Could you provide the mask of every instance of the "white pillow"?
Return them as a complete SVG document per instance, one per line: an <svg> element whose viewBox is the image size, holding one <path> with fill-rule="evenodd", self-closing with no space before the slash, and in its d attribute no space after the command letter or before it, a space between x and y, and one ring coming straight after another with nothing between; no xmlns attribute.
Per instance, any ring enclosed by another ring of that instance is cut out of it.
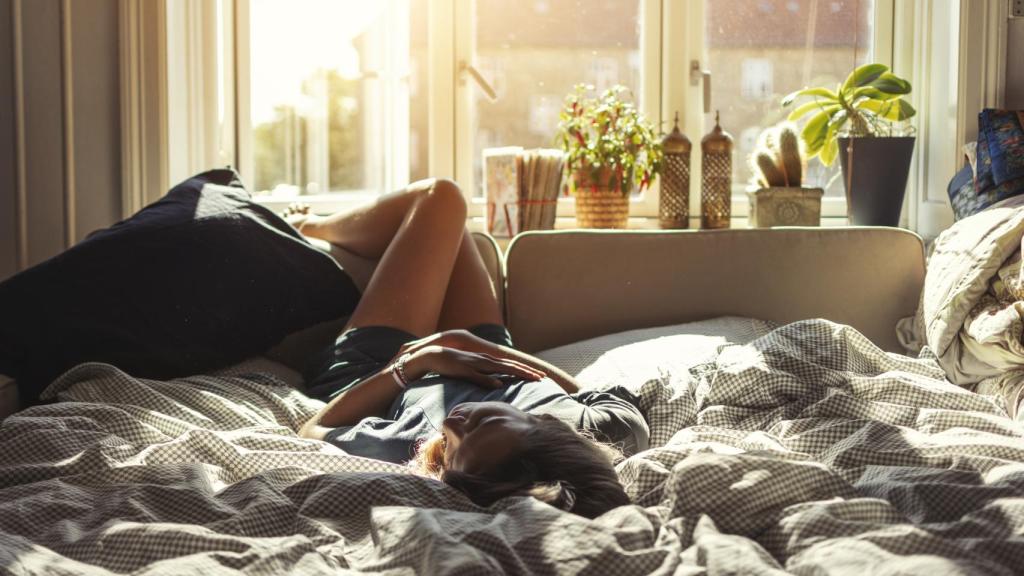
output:
<svg viewBox="0 0 1024 576"><path fill-rule="evenodd" d="M728 343L745 344L768 333L776 326L772 323L754 319L727 316L701 321L652 328L638 329L599 337L543 351L535 355L574 376L589 389L630 382L643 382L666 373L680 373L709 358L720 346Z"/></svg>

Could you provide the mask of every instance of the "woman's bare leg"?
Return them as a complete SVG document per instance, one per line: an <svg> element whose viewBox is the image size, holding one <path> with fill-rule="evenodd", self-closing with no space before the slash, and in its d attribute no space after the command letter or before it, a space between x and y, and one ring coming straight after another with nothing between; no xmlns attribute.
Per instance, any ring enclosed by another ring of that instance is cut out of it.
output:
<svg viewBox="0 0 1024 576"><path fill-rule="evenodd" d="M360 256L380 259L356 309L350 318L346 328L376 325L396 327L418 336L430 335L436 331L455 261L460 251L466 215L465 202L461 192L453 182L442 180L417 182L402 192L383 196L373 204L328 217L311 219L300 226L301 233L334 243Z"/></svg>
<svg viewBox="0 0 1024 576"><path fill-rule="evenodd" d="M446 292L437 329L440 331L461 328L467 328L486 323L503 325L502 315L493 283L470 232L467 230L463 232L462 239Z"/></svg>
<svg viewBox="0 0 1024 576"><path fill-rule="evenodd" d="M408 214L419 201L433 190L436 181L429 180L412 183L406 190L383 196L374 203L325 217L298 217L295 223L303 234L330 242L364 258L381 259L388 247L397 240L397 235ZM455 328L466 328L485 323L502 324L502 317L495 289L474 241L468 230L463 230L455 259L446 287L438 321L423 334ZM357 319L354 313L350 325L369 325L373 323L364 318ZM440 186L458 191L453 183L442 181ZM364 295L373 288L368 284L364 290ZM406 330L418 335L420 331Z"/></svg>
<svg viewBox="0 0 1024 576"><path fill-rule="evenodd" d="M341 247L361 257L376 260L380 259L394 238L399 228L414 205L425 195L429 194L439 182L444 186L456 187L454 183L432 180L415 181L403 190L383 195L373 202L327 216L320 216L309 214L298 214L288 219L303 235L323 240Z"/></svg>

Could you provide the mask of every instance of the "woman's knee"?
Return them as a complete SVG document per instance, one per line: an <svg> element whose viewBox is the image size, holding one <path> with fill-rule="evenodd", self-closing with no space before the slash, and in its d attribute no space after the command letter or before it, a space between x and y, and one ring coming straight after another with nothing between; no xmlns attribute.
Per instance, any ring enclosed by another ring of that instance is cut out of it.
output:
<svg viewBox="0 0 1024 576"><path fill-rule="evenodd" d="M448 179L433 179L424 191L423 201L428 203L433 207L460 221L464 221L467 211L466 199L457 183Z"/></svg>

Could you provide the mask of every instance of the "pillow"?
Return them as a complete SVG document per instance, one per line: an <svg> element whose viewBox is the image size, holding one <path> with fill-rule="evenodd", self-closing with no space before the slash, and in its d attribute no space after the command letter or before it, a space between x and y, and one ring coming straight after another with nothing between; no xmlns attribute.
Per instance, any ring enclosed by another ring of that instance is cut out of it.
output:
<svg viewBox="0 0 1024 576"><path fill-rule="evenodd" d="M1005 181L1000 184L995 183L995 173L992 162L991 147L989 140L983 136L979 138L977 150L977 176L974 183L975 194L984 208L1011 197L1024 193L1024 177Z"/></svg>
<svg viewBox="0 0 1024 576"><path fill-rule="evenodd" d="M948 186L947 191L956 221L979 212L987 206L984 198L980 198L976 193L972 167L967 165L954 175Z"/></svg>
<svg viewBox="0 0 1024 576"><path fill-rule="evenodd" d="M1024 177L1024 120L1024 111L985 109L979 114L979 138L986 139L993 180L996 186Z"/></svg>
<svg viewBox="0 0 1024 576"><path fill-rule="evenodd" d="M667 366L694 365L702 361L719 346L727 343L746 344L770 332L776 325L770 322L747 318L727 316L705 320L665 326L632 330L598 337L536 353L537 357L579 378L589 388L628 382L645 381Z"/></svg>
<svg viewBox="0 0 1024 576"><path fill-rule="evenodd" d="M127 219L95 234L65 252L0 283L0 372L15 377L23 404L35 403L41 391L56 377L81 361L108 362L138 377L167 379L209 371L263 352L290 333L352 312L360 294L350 278L329 255L309 245L295 229L269 210L251 201L233 170L225 169L202 173L176 186L166 196Z"/></svg>
<svg viewBox="0 0 1024 576"><path fill-rule="evenodd" d="M985 109L979 115L979 138L975 145L964 148L972 165L956 174L947 189L956 221L975 214L997 203L1024 193L1024 133L1018 135L1013 129L1020 130L1020 119L1018 113L999 110ZM968 176L974 176L969 182L964 181Z"/></svg>

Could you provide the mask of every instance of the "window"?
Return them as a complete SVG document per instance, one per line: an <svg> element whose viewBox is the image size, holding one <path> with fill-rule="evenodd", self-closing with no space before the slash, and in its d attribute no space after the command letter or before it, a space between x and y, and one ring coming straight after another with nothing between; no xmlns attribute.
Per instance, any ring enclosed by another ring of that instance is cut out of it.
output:
<svg viewBox="0 0 1024 576"><path fill-rule="evenodd" d="M750 172L745 160L762 129L786 117L778 102L784 94L803 86L840 82L854 65L871 60L891 62L891 54L874 50L878 41L891 52L894 4L891 0L751 0L679 2L672 0L530 0L514 3L492 0L233 0L237 19L238 161L246 179L272 204L300 196L334 205L396 188L429 175L456 177L472 201L471 215L482 215L481 157L485 147L553 147L558 114L564 98L575 83L589 83L600 89L616 84L626 85L649 118L666 130L678 110L684 131L696 146L692 161L699 174L699 141L713 125L714 110L720 110L723 127L735 136L733 214L744 217ZM809 182L827 188L826 216L844 216L845 202L835 166L827 169L814 160L808 168ZM658 186L633 200L633 216L655 216ZM705 114L699 76L691 73L692 62L712 73L709 108ZM568 197L559 207L561 215L572 215L573 203ZM699 194L699 179L694 179L690 193L694 208Z"/></svg>
<svg viewBox="0 0 1024 576"><path fill-rule="evenodd" d="M246 7L249 24L247 38L249 67L243 75L249 111L240 121L248 138L247 157L239 160L255 192L273 198L388 190L426 176L426 91L420 84L426 81L426 0L384 0L377 2L326 0L249 0Z"/></svg>
<svg viewBox="0 0 1024 576"><path fill-rule="evenodd" d="M746 202L745 191L753 175L746 161L763 129L785 119L788 111L780 108L779 102L787 93L805 86L834 85L843 81L854 67L872 60L874 8L873 0L834 0L827 2L812 0L749 0L728 3L705 0L705 48L709 67L714 75L711 99L713 108L721 110L723 127L734 136L733 178L735 194L734 205ZM844 187L836 176L839 172L838 162L827 168L814 158L807 167L806 184L825 187L827 197L839 201L825 207L825 215L845 215ZM707 115L704 125L705 134L714 126L714 115Z"/></svg>
<svg viewBox="0 0 1024 576"><path fill-rule="evenodd" d="M642 88L642 2L638 0L587 2L575 0L531 0L517 4L500 0L467 0L463 5L463 17L456 16L454 34L466 40L456 47L456 62L474 67L497 96L493 99L474 77L463 68L457 81L456 108L455 165L457 178L473 199L476 214L483 199L482 153L486 148L510 146L529 148L550 148L555 146L554 137L563 100L576 83L593 84L599 91L619 83L627 86L641 106L645 103ZM571 214L572 204L569 200L560 209L563 214Z"/></svg>

